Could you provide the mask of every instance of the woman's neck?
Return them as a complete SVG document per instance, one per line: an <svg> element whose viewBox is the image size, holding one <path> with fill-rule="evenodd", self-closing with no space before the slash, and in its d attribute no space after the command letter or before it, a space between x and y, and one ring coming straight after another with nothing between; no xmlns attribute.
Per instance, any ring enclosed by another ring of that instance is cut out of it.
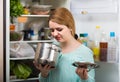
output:
<svg viewBox="0 0 120 82"><path fill-rule="evenodd" d="M72 51L79 47L81 44L81 43L74 39L70 39L72 40L69 40L61 44L62 52L63 53L67 53Z"/></svg>

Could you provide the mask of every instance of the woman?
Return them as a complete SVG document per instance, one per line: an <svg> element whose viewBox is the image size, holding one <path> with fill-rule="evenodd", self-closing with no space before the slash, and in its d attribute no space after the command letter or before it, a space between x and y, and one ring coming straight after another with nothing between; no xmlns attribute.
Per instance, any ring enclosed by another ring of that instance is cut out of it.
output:
<svg viewBox="0 0 120 82"><path fill-rule="evenodd" d="M79 61L82 62L82 61L94 63L92 51L88 48L81 44L80 40L76 37L75 32L75 25L73 17L71 13L65 8L58 8L52 12L49 18L49 28L50 26L52 36L60 43L61 51L58 64L57 65L55 69L51 69L51 66L47 65L46 64L43 68L41 65L39 65L35 67L41 71L39 77L39 81L42 82L94 82L94 70L87 72L87 68L75 67L71 64L75 62L75 61Z"/></svg>

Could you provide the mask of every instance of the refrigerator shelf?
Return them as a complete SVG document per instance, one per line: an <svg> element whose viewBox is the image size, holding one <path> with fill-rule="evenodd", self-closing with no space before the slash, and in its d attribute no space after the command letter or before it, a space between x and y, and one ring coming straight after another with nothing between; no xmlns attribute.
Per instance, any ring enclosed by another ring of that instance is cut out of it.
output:
<svg viewBox="0 0 120 82"><path fill-rule="evenodd" d="M10 58L10 60L25 60L32 59L33 61L34 57L22 57L20 58Z"/></svg>
<svg viewBox="0 0 120 82"><path fill-rule="evenodd" d="M49 15L22 15L22 17L49 17Z"/></svg>
<svg viewBox="0 0 120 82"><path fill-rule="evenodd" d="M30 41L10 41L10 43L32 43L45 42L52 42L54 40L32 40Z"/></svg>
<svg viewBox="0 0 120 82"><path fill-rule="evenodd" d="M38 78L36 77L34 78L22 79L11 79L10 82L16 82L19 81L17 82L22 81L27 81L38 80Z"/></svg>

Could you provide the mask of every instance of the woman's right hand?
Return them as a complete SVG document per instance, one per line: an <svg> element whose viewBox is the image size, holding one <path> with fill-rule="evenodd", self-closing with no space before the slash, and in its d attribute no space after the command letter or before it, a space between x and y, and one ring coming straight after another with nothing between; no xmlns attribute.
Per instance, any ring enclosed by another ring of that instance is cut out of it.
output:
<svg viewBox="0 0 120 82"><path fill-rule="evenodd" d="M40 70L42 78L43 77L47 77L51 68L51 66L47 64L43 67L41 64L34 63L36 62L34 60L33 62L34 64L37 69Z"/></svg>

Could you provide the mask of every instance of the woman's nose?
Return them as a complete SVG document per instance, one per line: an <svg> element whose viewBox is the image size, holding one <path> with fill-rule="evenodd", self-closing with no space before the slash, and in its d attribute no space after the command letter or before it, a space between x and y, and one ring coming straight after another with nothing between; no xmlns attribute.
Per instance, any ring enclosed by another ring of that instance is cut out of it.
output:
<svg viewBox="0 0 120 82"><path fill-rule="evenodd" d="M58 31L56 30L55 29L53 33L52 31L52 35L54 36L57 36L58 35Z"/></svg>

